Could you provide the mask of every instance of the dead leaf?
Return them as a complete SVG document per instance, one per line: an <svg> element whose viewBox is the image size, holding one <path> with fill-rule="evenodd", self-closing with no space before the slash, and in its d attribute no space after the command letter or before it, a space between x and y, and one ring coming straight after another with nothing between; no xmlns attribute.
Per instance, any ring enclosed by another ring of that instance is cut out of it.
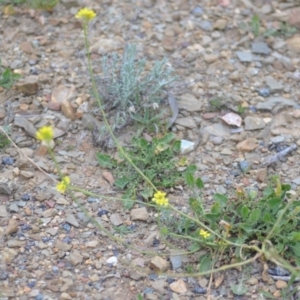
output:
<svg viewBox="0 0 300 300"><path fill-rule="evenodd" d="M111 172L107 171L105 171L102 173L102 177L112 186L114 184L114 180L115 181L113 176Z"/></svg>
<svg viewBox="0 0 300 300"><path fill-rule="evenodd" d="M240 127L242 123L242 119L239 115L232 112L228 113L221 117L222 120L229 125L233 125L239 127Z"/></svg>

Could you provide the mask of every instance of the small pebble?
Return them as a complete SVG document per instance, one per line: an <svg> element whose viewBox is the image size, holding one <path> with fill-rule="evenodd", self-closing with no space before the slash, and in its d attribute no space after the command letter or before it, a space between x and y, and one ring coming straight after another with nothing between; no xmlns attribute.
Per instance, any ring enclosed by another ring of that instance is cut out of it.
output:
<svg viewBox="0 0 300 300"><path fill-rule="evenodd" d="M16 161L12 158L10 157L6 157L2 159L2 164L7 165L11 165Z"/></svg>
<svg viewBox="0 0 300 300"><path fill-rule="evenodd" d="M203 14L203 10L200 6L196 6L192 11L192 13L194 16L198 16L197 17L202 15Z"/></svg>
<svg viewBox="0 0 300 300"><path fill-rule="evenodd" d="M266 97L270 96L270 90L267 88L261 88L257 90L258 94L263 97Z"/></svg>
<svg viewBox="0 0 300 300"><path fill-rule="evenodd" d="M21 198L23 201L27 201L31 200L31 195L27 193L23 194Z"/></svg>
<svg viewBox="0 0 300 300"><path fill-rule="evenodd" d="M97 214L99 217L100 217L109 213L108 211L104 209L100 209Z"/></svg>

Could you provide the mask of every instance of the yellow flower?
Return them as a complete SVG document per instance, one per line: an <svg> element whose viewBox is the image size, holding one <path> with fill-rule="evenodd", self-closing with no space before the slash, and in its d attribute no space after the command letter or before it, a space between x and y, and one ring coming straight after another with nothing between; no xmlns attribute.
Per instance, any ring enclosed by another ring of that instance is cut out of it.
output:
<svg viewBox="0 0 300 300"><path fill-rule="evenodd" d="M201 237L202 236L204 239L208 239L206 238L210 237L211 234L209 232L202 229L201 228L199 233Z"/></svg>
<svg viewBox="0 0 300 300"><path fill-rule="evenodd" d="M51 126L42 126L36 133L36 138L39 140L44 141L48 143L53 140L53 136L54 136L53 130Z"/></svg>
<svg viewBox="0 0 300 300"><path fill-rule="evenodd" d="M157 191L154 195L152 199L152 201L154 201L157 205L162 206L168 206L169 204L167 196L166 198L166 193L165 193L161 191Z"/></svg>
<svg viewBox="0 0 300 300"><path fill-rule="evenodd" d="M82 10L81 8L75 16L77 19L81 19L86 22L88 22L95 18L96 17L96 13L92 10L87 8L83 8Z"/></svg>
<svg viewBox="0 0 300 300"><path fill-rule="evenodd" d="M65 193L65 192L67 188L70 183L70 178L68 176L64 176L66 177L63 177L62 181L57 184L56 187L57 191L62 192L60 193Z"/></svg>

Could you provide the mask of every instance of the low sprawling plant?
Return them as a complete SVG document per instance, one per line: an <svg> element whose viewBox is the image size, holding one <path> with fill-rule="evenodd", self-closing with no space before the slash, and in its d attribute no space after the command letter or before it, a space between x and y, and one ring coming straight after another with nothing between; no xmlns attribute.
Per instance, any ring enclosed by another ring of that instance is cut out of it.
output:
<svg viewBox="0 0 300 300"><path fill-rule="evenodd" d="M161 137L154 137L151 142L143 138L134 137L130 148L127 152L132 161L158 189L163 190L174 186L183 180L183 172L177 171L180 163L178 156L180 149L180 141L175 141L175 134L169 133ZM153 195L154 191L139 173L137 173L130 163L124 158L119 162L107 154L103 153L98 153L97 156L100 166L111 170L115 179L114 185L118 188L125 191L124 199L134 199L138 196L142 196L146 201ZM127 203L125 202L125 207L128 208L132 207L133 202Z"/></svg>

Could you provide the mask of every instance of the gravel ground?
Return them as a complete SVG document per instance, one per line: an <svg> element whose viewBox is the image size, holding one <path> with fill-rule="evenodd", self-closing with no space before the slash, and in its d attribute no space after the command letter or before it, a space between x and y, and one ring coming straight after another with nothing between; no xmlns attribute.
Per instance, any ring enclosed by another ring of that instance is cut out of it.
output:
<svg viewBox="0 0 300 300"><path fill-rule="evenodd" d="M48 123L55 127L55 152L65 174L69 174L72 182L78 186L105 195L118 195L105 179L104 171L97 164L95 153L100 150L94 146L90 125L100 121L92 114L90 88L84 54L84 43L80 24L74 17L79 8L87 6L97 11L97 17L90 26L90 37L95 73L101 72L100 61L102 55L114 51L122 53L125 43L136 44L139 57L145 56L150 62L166 57L187 86L175 95L180 111L172 129L179 139L187 139L195 144L194 150L187 155L194 162L205 184L204 198L208 206L213 202L213 193L229 193L234 186L265 188L269 174L279 174L297 193L300 183L299 167L300 161L300 119L299 96L300 64L300 37L298 33L300 10L295 1L211 1L207 0L191 1L180 0L166 1L98 1L64 0L50 13L18 8L13 16L0 13L0 54L2 65L22 74L23 79L11 90L0 90L0 124L11 127L11 138L20 150L10 145L0 156L0 160L12 158L14 162L0 165L0 299L107 299L136 299L139 293L146 299L260 299L259 290L264 289L280 299L280 290L286 286L286 282L262 276L263 264L254 261L243 279L248 290L241 298L232 293L231 286L241 282L241 272L234 269L213 277L211 286L208 278L168 278L156 275L153 269L172 270L176 273L184 272L185 266L196 261L198 256L149 257L115 243L93 225L81 210L69 197L59 194L55 189L55 168L45 149L34 137L36 129ZM159 241L158 229L155 221L155 211L136 205L133 211L125 211L120 203L108 201L104 195L98 198L87 197L78 192L76 196L93 217L106 228L113 231L115 226L125 225L131 229L124 237L139 249L158 253L176 251ZM188 196L184 189L173 191L169 200L180 209L186 207ZM246 109L238 131L228 113L236 110L240 105ZM276 148L292 146L291 152L276 163L270 164L269 157L276 154ZM223 99L224 109L210 111L209 101L213 98ZM262 36L269 29L279 28L282 21L289 22L287 29L267 37ZM257 12L261 24L257 38L251 19ZM240 169L242 164L251 165L251 171L244 175ZM209 295L201 294L210 287ZM125 135L133 133L130 127Z"/></svg>

